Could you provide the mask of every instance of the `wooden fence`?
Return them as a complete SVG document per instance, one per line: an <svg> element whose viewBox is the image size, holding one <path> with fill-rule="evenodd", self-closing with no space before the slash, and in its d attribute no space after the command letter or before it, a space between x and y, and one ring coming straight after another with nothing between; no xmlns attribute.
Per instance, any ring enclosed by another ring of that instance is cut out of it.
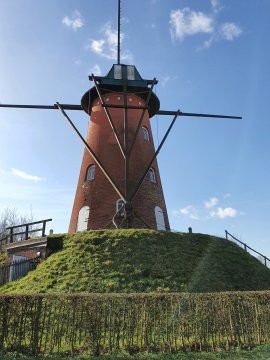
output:
<svg viewBox="0 0 270 360"><path fill-rule="evenodd" d="M0 240L1 245L3 245L11 243L25 240L29 239L31 233L36 233L41 231L41 236L44 237L46 228L46 223L52 221L52 219L47 219L43 220L33 222L17 225L5 228L7 229L5 230L9 230L9 234L7 234L4 238ZM43 224L42 225L41 229L34 226L39 224ZM13 231L16 229L20 230L17 232ZM24 228L23 232L22 228Z"/></svg>
<svg viewBox="0 0 270 360"><path fill-rule="evenodd" d="M30 259L26 259L14 261L12 263L0 266L0 285L4 285L5 283L15 281L22 277L23 277L30 271L35 269L39 261L39 258L32 258Z"/></svg>

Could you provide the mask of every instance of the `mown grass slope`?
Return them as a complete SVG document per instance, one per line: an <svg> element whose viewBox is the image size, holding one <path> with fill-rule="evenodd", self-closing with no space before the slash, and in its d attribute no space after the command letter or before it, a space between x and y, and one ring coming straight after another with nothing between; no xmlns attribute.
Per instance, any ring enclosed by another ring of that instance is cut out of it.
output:
<svg viewBox="0 0 270 360"><path fill-rule="evenodd" d="M207 235L199 234L175 233L162 231L131 229L127 230L108 230L92 231L74 234L52 235L54 241L63 240L63 249L52 255L21 280L6 285L1 288L2 292L30 293L35 292L146 292L161 291L180 292L185 291L199 292L245 290L261 290L270 289L270 270L235 244L227 240Z"/></svg>

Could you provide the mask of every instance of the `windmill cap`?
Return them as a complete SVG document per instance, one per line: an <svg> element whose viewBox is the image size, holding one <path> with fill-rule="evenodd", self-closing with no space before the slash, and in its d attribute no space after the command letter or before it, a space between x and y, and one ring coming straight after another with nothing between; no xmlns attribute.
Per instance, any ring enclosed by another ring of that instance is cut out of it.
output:
<svg viewBox="0 0 270 360"><path fill-rule="evenodd" d="M155 84L158 82L155 80L146 80L141 77L136 67L132 65L114 64L108 73L105 77L97 76L89 76L90 81L96 81L101 95L103 95L109 92L123 92L126 85L126 92L135 94L145 100L147 99L148 95L151 90L148 86L150 84ZM88 91L84 94L81 100L81 104L84 111L90 115L93 101L99 96L95 86ZM160 106L160 102L157 96L152 92L151 93L148 105L149 116L151 117L155 115L158 111Z"/></svg>

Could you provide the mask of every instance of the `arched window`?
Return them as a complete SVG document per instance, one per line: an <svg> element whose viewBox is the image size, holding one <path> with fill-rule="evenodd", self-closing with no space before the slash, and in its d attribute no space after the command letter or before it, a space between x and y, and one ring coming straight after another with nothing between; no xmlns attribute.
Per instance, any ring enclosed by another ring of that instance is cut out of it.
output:
<svg viewBox="0 0 270 360"><path fill-rule="evenodd" d="M156 179L155 172L153 168L150 168L148 172L148 178L151 182L156 183Z"/></svg>
<svg viewBox="0 0 270 360"><path fill-rule="evenodd" d="M89 181L94 179L95 175L95 165L90 165L87 170L86 177L86 181Z"/></svg>
<svg viewBox="0 0 270 360"><path fill-rule="evenodd" d="M118 214L122 215L124 213L125 209L125 203L122 199L118 199L120 200L117 200L116 205L116 210L118 213Z"/></svg>
<svg viewBox="0 0 270 360"><path fill-rule="evenodd" d="M156 206L155 209L155 215L157 227L157 230L166 230L166 228L165 223L163 210L158 206Z"/></svg>
<svg viewBox="0 0 270 360"><path fill-rule="evenodd" d="M148 128L142 127L143 139L147 141L150 141L149 134L148 130L146 129Z"/></svg>
<svg viewBox="0 0 270 360"><path fill-rule="evenodd" d="M76 231L83 231L87 230L89 217L90 215L90 207L88 206L83 206L80 210L78 215L77 226Z"/></svg>

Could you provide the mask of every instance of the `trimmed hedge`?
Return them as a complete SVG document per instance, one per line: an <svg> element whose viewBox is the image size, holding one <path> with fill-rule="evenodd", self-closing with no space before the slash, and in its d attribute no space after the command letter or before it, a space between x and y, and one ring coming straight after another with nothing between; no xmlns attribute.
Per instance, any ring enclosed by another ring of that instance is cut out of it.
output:
<svg viewBox="0 0 270 360"><path fill-rule="evenodd" d="M199 351L215 351L219 349L229 349L237 347L249 347L270 342L270 292L242 292L198 294L177 293L171 294L108 294L38 295L0 295L0 351L17 351L34 354L45 353L60 353L71 354L84 353L97 355L111 353L127 352L132 354L144 351L152 352Z"/></svg>

